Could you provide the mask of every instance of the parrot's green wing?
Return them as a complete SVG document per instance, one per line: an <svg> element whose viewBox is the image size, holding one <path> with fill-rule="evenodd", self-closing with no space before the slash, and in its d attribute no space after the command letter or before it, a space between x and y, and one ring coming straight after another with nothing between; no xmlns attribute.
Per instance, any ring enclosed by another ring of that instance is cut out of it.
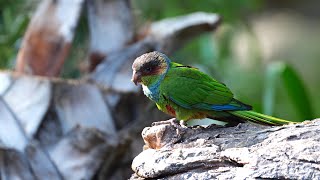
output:
<svg viewBox="0 0 320 180"><path fill-rule="evenodd" d="M217 111L228 110L244 110L249 108L233 98L233 93L224 84L217 81L212 78L204 73L195 68L190 67L175 63L172 63L170 68L165 78L161 84L161 89L162 95L169 99L180 106L189 109L194 109L213 110Z"/></svg>

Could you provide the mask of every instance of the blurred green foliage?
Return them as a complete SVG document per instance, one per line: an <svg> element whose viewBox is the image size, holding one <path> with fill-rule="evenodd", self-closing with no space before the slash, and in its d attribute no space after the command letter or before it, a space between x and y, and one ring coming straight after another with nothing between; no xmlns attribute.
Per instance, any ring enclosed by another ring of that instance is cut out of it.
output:
<svg viewBox="0 0 320 180"><path fill-rule="evenodd" d="M203 0L199 1L195 0L164 0L160 1L154 0L134 0L134 4L139 10L143 15L144 18L148 20L158 20L167 17L171 17L181 15L192 12L197 11L214 12L222 15L225 21L229 22L230 21L238 21L239 17L243 17L261 8L263 4L263 0L236 0L238 1L230 0Z"/></svg>
<svg viewBox="0 0 320 180"><path fill-rule="evenodd" d="M13 68L14 64L14 58L17 54L19 42L27 26L28 22L28 17L25 11L22 11L24 7L24 0L9 0L11 1L0 0L0 68Z"/></svg>
<svg viewBox="0 0 320 180"><path fill-rule="evenodd" d="M313 113L311 106L311 102L308 94L306 90L303 82L300 78L297 73L292 67L287 64L283 62L276 62L268 65L266 73L265 85L264 102L263 100L264 106L264 113L268 114L273 115L276 96L277 95L276 90L277 90L277 86L282 85L286 89L287 94L295 108L300 121L307 119L312 119Z"/></svg>
<svg viewBox="0 0 320 180"><path fill-rule="evenodd" d="M223 25L215 32L202 35L188 43L171 57L174 61L197 66L225 84L232 90L237 98L244 102L252 105L256 111L263 112L283 118L298 121L302 119L310 119L320 115L320 100L317 91L320 86L316 77L318 62L317 58L320 58L320 54L310 55L314 52L320 52L316 50L311 52L310 47L318 47L297 44L291 52L297 50L305 50L306 54L300 53L290 56L283 55L280 59L287 59L281 62L283 68L278 68L271 62L280 60L274 57L266 63L263 53L264 49L257 39L251 20L265 12L272 12L267 1L263 0L191 0L133 0L133 6L138 25L170 17L178 16L197 11L213 12L220 14L223 18ZM24 8L31 5L28 1L20 0L12 0L8 1L0 0L0 68L12 68L19 43L28 21L30 10L36 7ZM70 77L75 78L81 76L80 65L86 59L88 46L88 33L87 20L84 12L79 24L74 40L72 49L63 70L63 77ZM244 58L240 58L239 53L235 52L235 46L239 46L239 42L250 53ZM302 62L311 64L307 67L314 67L313 71L301 68ZM245 40L238 39L244 35ZM278 70L269 70L274 68Z"/></svg>

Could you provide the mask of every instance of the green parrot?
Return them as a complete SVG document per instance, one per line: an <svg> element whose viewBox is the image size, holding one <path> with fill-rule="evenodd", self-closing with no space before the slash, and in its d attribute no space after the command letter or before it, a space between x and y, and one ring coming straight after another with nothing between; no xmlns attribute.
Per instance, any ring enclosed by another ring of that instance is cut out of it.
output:
<svg viewBox="0 0 320 180"><path fill-rule="evenodd" d="M251 106L243 103L234 98L233 94L227 86L204 73L193 67L180 64L173 62L164 54L155 51L155 52L146 53L136 59L135 60L132 66L133 71L132 80L136 86L139 82L142 85L143 91L146 96L156 103L158 109L176 118L176 119L186 121L196 119L210 118L216 120L226 122L230 125L235 125L241 122L249 121L261 124L272 125L280 125L287 124L292 122L266 115L253 111Z"/></svg>

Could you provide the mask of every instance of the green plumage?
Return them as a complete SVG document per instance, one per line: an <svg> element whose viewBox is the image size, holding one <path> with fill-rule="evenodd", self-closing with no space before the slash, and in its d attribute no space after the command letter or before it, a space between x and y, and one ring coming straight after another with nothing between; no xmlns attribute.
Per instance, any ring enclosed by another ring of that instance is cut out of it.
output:
<svg viewBox="0 0 320 180"><path fill-rule="evenodd" d="M280 125L290 123L290 121L283 120L251 111L251 106L245 104L235 99L232 92L230 90L226 85L217 81L211 77L195 68L172 62L163 54L156 52L152 52L141 56L136 59L133 65L133 82L142 84L144 93L152 100L156 103L157 107L162 111L176 117L177 119L182 120L200 119L208 117L214 119L227 122L231 124L236 124L245 121L251 121L257 123L276 125Z"/></svg>

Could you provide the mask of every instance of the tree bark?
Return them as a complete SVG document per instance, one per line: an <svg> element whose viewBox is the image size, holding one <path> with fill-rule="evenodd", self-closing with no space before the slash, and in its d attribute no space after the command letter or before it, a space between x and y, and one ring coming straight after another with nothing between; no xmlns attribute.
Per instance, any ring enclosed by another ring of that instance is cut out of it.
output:
<svg viewBox="0 0 320 180"><path fill-rule="evenodd" d="M121 50L133 41L135 33L134 30L134 18L129 0L91 0L87 2L88 13L88 17L90 33L90 46L89 61L90 65L89 67L89 71L93 71L98 64L108 55L113 52Z"/></svg>
<svg viewBox="0 0 320 180"><path fill-rule="evenodd" d="M320 147L320 119L311 121L278 127L270 127L250 123L240 124L238 126L225 128L216 126L188 128L170 124L160 125L145 128L142 133L145 144L145 150L138 155L133 161L132 168L136 173L130 179L240 179L320 179L319 153Z"/></svg>
<svg viewBox="0 0 320 180"><path fill-rule="evenodd" d="M28 27L18 54L16 66L16 71L21 73L45 76L54 77L59 75L70 48L74 33L81 11L84 0L45 0L40 3Z"/></svg>

